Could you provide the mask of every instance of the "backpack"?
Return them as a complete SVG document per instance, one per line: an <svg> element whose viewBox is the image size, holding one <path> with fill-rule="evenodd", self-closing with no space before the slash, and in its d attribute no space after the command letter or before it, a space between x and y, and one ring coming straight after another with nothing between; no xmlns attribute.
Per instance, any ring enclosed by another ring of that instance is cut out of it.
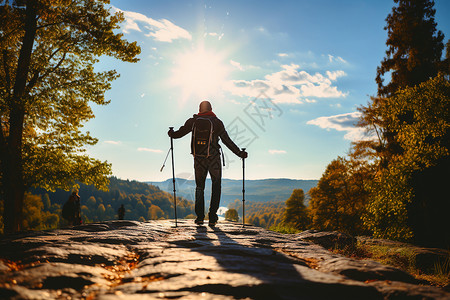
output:
<svg viewBox="0 0 450 300"><path fill-rule="evenodd" d="M210 149L212 141L213 128L213 124L210 118L197 117L194 122L192 132L192 144L193 156L206 157L210 156Z"/></svg>

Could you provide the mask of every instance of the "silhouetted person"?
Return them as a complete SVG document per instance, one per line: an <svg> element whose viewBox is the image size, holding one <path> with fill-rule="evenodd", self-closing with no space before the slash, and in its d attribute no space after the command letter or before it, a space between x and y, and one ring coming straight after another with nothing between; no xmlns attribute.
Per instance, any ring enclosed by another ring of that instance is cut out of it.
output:
<svg viewBox="0 0 450 300"><path fill-rule="evenodd" d="M119 208L118 211L118 219L120 220L124 220L125 210L123 203Z"/></svg>
<svg viewBox="0 0 450 300"><path fill-rule="evenodd" d="M74 190L65 204L64 204L62 212L63 217L68 221L69 225L70 226L77 225L81 224L81 218L80 201L80 197L77 190Z"/></svg>
<svg viewBox="0 0 450 300"><path fill-rule="evenodd" d="M209 171L212 183L211 201L209 211L209 225L214 226L218 221L217 211L219 207L221 192L221 184L222 168L221 163L219 139L235 154L242 158L246 158L248 154L244 151L241 151L237 145L231 140L221 120L213 113L211 103L207 101L202 101L199 106L199 113L188 119L177 131L169 130L168 135L173 138L180 138L192 131L191 144L191 153L194 157L194 165L196 186L195 201L195 210L197 217L195 223L199 225L203 224L205 216L204 201L204 193L206 177Z"/></svg>

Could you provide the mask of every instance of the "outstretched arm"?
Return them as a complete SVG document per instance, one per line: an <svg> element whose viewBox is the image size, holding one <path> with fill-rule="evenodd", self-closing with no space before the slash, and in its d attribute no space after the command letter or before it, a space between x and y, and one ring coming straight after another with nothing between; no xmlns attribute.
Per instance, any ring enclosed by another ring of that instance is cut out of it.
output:
<svg viewBox="0 0 450 300"><path fill-rule="evenodd" d="M192 131L192 127L194 120L195 119L191 118L187 120L184 125L180 127L177 131L169 130L168 135L171 137L176 139L184 136L190 132Z"/></svg>
<svg viewBox="0 0 450 300"><path fill-rule="evenodd" d="M223 142L233 153L242 158L246 158L248 156L246 151L241 151L239 147L232 141L225 129L224 129L222 133L221 132L220 137Z"/></svg>

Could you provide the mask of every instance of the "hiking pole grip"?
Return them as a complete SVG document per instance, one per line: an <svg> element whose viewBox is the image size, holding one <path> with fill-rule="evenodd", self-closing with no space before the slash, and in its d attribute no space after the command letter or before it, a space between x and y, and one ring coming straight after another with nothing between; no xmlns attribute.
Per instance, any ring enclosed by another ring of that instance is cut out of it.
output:
<svg viewBox="0 0 450 300"><path fill-rule="evenodd" d="M242 162L243 176L243 183L242 190L243 196L242 200L243 206L243 221L242 225L244 228L245 224L245 158L242 158ZM242 148L242 151L245 151L246 149L247 148Z"/></svg>

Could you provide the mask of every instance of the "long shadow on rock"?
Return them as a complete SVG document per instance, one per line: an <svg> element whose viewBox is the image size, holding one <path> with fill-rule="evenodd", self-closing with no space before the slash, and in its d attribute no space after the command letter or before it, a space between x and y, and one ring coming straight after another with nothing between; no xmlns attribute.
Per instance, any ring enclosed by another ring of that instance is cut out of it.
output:
<svg viewBox="0 0 450 300"><path fill-rule="evenodd" d="M60 275L62 276L51 277L47 277L43 282L43 286L41 286L45 289L53 289L55 290L67 288L72 288L76 290L81 290L86 286L94 284L95 283L87 279L85 279L81 277L76 277L66 276Z"/></svg>
<svg viewBox="0 0 450 300"><path fill-rule="evenodd" d="M327 274L308 268L304 262L292 259L272 249L270 239L259 237L260 233L252 229L224 231L216 226L212 232L205 227L199 226L194 234L195 240L189 239L170 242L180 247L187 247L196 252L213 257L224 271L237 275L236 280L232 283L201 284L182 290L194 292L204 292L241 298L249 297L253 299L334 299L342 297L356 299L383 299L382 295L373 287L363 285L357 282L347 283L343 282L342 278ZM264 247L254 247L250 242L256 239L264 240ZM238 281L242 278L242 282Z"/></svg>

